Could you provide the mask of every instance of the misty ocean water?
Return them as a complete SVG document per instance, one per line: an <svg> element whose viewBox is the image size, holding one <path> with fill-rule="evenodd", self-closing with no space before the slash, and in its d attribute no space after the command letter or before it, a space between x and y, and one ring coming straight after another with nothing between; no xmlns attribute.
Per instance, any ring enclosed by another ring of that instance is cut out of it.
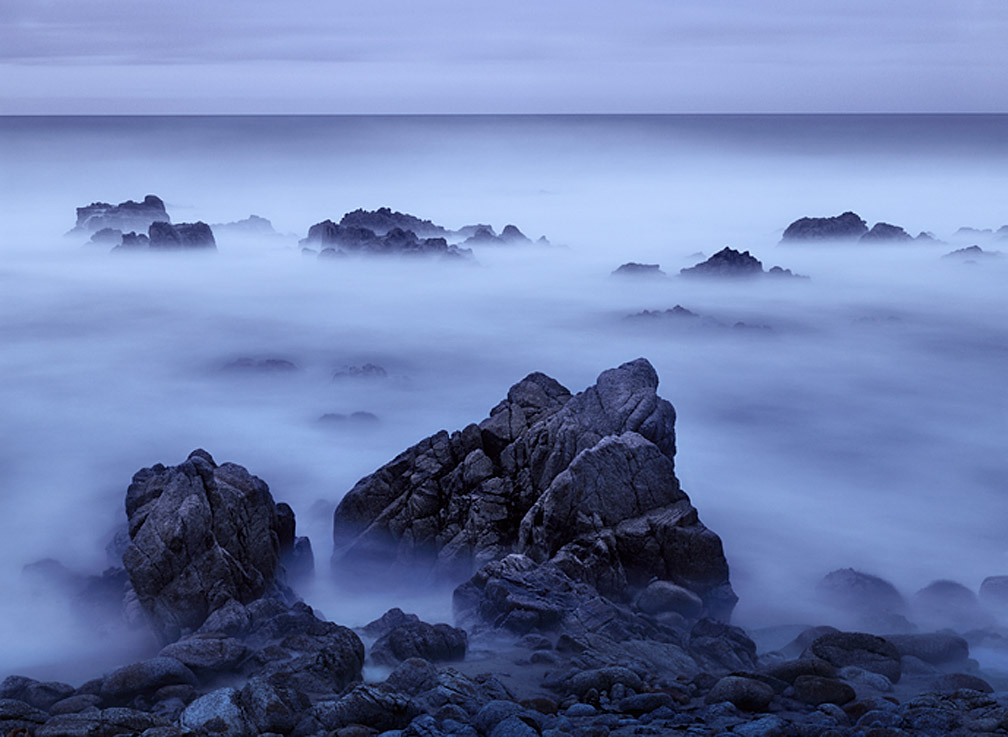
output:
<svg viewBox="0 0 1008 737"><path fill-rule="evenodd" d="M906 595L941 577L976 588L985 576L1008 573L1008 452L1008 289L1008 243L993 233L956 234L961 226L995 230L1008 222L1008 116L820 116L0 118L0 587L0 671L71 679L68 662L87 678L152 645L107 623L82 623L64 594L24 578L23 566L50 557L83 574L107 568L106 544L124 519L123 496L133 472L154 463L177 464L195 447L246 467L293 507L316 552L317 578L301 592L329 618L362 625L395 604L440 621L452 618L447 591L422 597L390 585L364 596L339 591L328 580L332 508L357 480L429 434L479 421L525 374L541 370L578 392L605 369L643 355L653 363L677 412L677 474L704 522L722 537L740 602L734 620L744 626L826 621L806 596L830 569L851 566L891 579ZM310 224L383 205L454 228L473 223L514 224L533 239L546 234L553 246L477 247L473 263L396 259L315 259L297 248ZM281 236L251 239L219 234L217 254L115 254L62 235L74 225L75 206L162 196L174 222L226 223L256 214L270 219ZM834 215L847 210L946 241L892 246L779 246L782 229L797 217ZM809 280L695 281L674 275L728 245L807 276ZM609 272L626 261L660 263L668 280L612 279ZM235 372L223 367L239 358L290 360L296 372ZM679 304L709 320L626 317ZM1006 255L966 262L941 255L974 243ZM384 366L385 379L333 378L343 366ZM376 423L320 422L325 413L372 412Z"/></svg>

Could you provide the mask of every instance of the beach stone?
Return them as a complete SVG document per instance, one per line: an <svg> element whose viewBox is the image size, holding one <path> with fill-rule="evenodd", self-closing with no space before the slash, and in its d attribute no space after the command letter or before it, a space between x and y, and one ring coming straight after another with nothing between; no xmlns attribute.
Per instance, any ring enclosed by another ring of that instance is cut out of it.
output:
<svg viewBox="0 0 1008 737"><path fill-rule="evenodd" d="M468 639L464 630L445 624L430 624L418 621L398 625L379 638L371 648L371 659L378 664L394 665L401 661L411 658L420 658L432 662L439 662L461 660L465 657Z"/></svg>
<svg viewBox="0 0 1008 737"><path fill-rule="evenodd" d="M838 667L855 666L886 676L893 684L899 681L901 669L899 652L894 645L880 637L864 633L835 632L822 635L812 642L809 648L810 653Z"/></svg>
<svg viewBox="0 0 1008 737"><path fill-rule="evenodd" d="M100 695L107 704L128 703L137 695L151 694L163 686L180 684L197 685L198 681L194 673L179 661L170 657L159 656L118 668L105 677L101 685Z"/></svg>
<svg viewBox="0 0 1008 737"><path fill-rule="evenodd" d="M179 720L180 726L194 731L209 732L226 737L252 737L255 732L242 708L239 692L234 687L226 687L211 692L193 701L183 712Z"/></svg>
<svg viewBox="0 0 1008 737"><path fill-rule="evenodd" d="M221 637L194 635L169 645L162 649L158 655L174 658L198 674L228 671L238 664L249 650L238 640L231 637Z"/></svg>
<svg viewBox="0 0 1008 737"><path fill-rule="evenodd" d="M962 689L967 689L984 693L993 693L994 689L987 681L975 675L963 673L950 673L939 676L932 684L930 688L939 693L950 694Z"/></svg>
<svg viewBox="0 0 1008 737"><path fill-rule="evenodd" d="M726 676L718 681L708 693L705 698L706 703L711 704L727 701L742 711L757 712L765 711L773 699L774 691L770 686L757 680L739 676Z"/></svg>

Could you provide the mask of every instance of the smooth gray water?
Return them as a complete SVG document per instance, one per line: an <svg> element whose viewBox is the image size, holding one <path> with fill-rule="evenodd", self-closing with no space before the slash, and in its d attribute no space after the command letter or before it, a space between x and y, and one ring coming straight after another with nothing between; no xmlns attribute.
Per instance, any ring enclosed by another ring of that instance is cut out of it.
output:
<svg viewBox="0 0 1008 737"><path fill-rule="evenodd" d="M740 600L736 620L746 625L818 620L802 597L824 572L847 565L888 577L907 593L942 576L976 587L986 575L1006 573L1008 334L1008 255L969 265L940 255L973 242L1008 253L1008 241L953 237L960 225L995 229L1008 222L1008 118L999 116L737 117L109 118L0 118L0 494L0 584L16 595L0 597L1 670L65 676L65 661L81 657L83 675L123 660L114 649L140 647L113 630L104 640L79 627L60 599L21 581L22 565L49 556L87 573L107 566L103 545L123 516L122 499L133 471L156 462L177 463L196 446L248 467L293 507L314 544L322 578L305 596L335 620L358 625L403 601L397 591L369 601L346 597L326 584L332 505L360 478L427 434L477 421L523 376L538 369L579 391L604 369L643 354L652 361L679 416L677 472L705 522L722 536ZM322 262L299 255L295 242L317 221L384 204L454 228L472 222L514 223L533 238L545 233L557 248L478 249L475 264L387 260ZM119 258L64 238L78 205L160 194L175 221L227 222L258 213L291 237L252 242L220 237L217 255ZM624 261L658 262L670 276L728 244L812 277L808 281L747 283L625 282L607 276ZM831 215L847 210L948 239L947 245L777 247L782 228L801 215ZM623 318L677 303L728 326L695 328ZM288 359L301 368L291 374L241 375L220 368L240 356ZM390 376L376 381L332 381L333 370L367 361L384 365ZM317 421L323 413L359 411L379 416L376 427L329 428ZM405 602L430 617L451 617L447 596ZM736 320L772 329L731 329Z"/></svg>

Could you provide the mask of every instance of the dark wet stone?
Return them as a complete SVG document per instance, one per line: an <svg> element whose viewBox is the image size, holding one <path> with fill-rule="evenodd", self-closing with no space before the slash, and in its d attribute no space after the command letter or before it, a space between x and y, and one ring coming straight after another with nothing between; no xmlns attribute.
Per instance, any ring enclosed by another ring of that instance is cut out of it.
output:
<svg viewBox="0 0 1008 737"><path fill-rule="evenodd" d="M419 621L404 623L394 627L376 641L372 647L370 656L373 661L380 664L393 665L410 658L420 658L432 662L440 662L462 660L465 656L468 639L464 630L445 624L430 624Z"/></svg>
<svg viewBox="0 0 1008 737"><path fill-rule="evenodd" d="M756 712L765 711L773 699L774 691L770 686L760 681L749 678L737 676L726 676L717 682L704 698L709 705L725 701L732 703L736 708L745 711Z"/></svg>
<svg viewBox="0 0 1008 737"><path fill-rule="evenodd" d="M174 658L161 656L124 666L111 672L102 682L100 695L106 703L112 704L129 702L138 695L151 694L163 686L181 684L197 685L198 680L190 669Z"/></svg>
<svg viewBox="0 0 1008 737"><path fill-rule="evenodd" d="M834 632L819 636L809 647L811 653L839 668L854 666L886 676L893 684L899 681L901 671L900 654L894 645L880 637L864 633Z"/></svg>
<svg viewBox="0 0 1008 737"><path fill-rule="evenodd" d="M796 677L793 683L794 689L794 698L807 704L816 705L827 703L841 706L855 700L856 694L852 687L840 680L814 675L801 675Z"/></svg>

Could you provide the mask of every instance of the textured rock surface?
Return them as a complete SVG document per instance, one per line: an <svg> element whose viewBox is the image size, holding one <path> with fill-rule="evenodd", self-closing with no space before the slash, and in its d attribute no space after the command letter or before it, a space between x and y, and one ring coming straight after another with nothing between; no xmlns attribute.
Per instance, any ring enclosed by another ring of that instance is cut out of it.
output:
<svg viewBox="0 0 1008 737"><path fill-rule="evenodd" d="M574 396L553 379L536 372L515 385L484 421L454 433L441 432L424 440L360 482L343 498L334 515L335 568L358 571L365 564L384 572L420 568L455 577L470 576L477 566L519 551L537 562L553 561L563 572L606 593L619 594L629 586L645 586L655 575L688 589L701 598L708 613L725 618L734 602L720 539L700 523L674 473L674 407L657 395L658 376L647 360L639 359L602 373L594 385Z"/></svg>
<svg viewBox="0 0 1008 737"><path fill-rule="evenodd" d="M170 218L161 199L154 195L147 195L141 203L130 200L114 205L103 202L96 202L76 210L76 223L71 233L95 233L103 229L114 229L122 232L135 231L146 231L153 222L170 223Z"/></svg>
<svg viewBox="0 0 1008 737"><path fill-rule="evenodd" d="M153 250L210 249L216 249L216 243L210 226L202 222L172 224L165 222L155 222L150 225L148 231L149 247Z"/></svg>
<svg viewBox="0 0 1008 737"><path fill-rule="evenodd" d="M233 600L248 603L265 594L275 583L279 553L277 508L266 484L239 465L227 463L218 466L207 452L197 449L179 466L167 467L160 464L137 472L125 496L130 542L122 558L133 587L155 630L168 642L199 627L209 614Z"/></svg>
<svg viewBox="0 0 1008 737"><path fill-rule="evenodd" d="M687 276L740 277L763 275L763 264L747 251L741 252L727 246L703 262L691 267L681 269L680 274Z"/></svg>
<svg viewBox="0 0 1008 737"><path fill-rule="evenodd" d="M901 227L882 222L878 222L867 232L863 234L859 240L862 242L908 242L914 239Z"/></svg>
<svg viewBox="0 0 1008 737"><path fill-rule="evenodd" d="M783 234L782 241L854 240L859 238L868 231L866 222L853 212L848 211L834 217L814 218L805 217L795 221L786 228Z"/></svg>

